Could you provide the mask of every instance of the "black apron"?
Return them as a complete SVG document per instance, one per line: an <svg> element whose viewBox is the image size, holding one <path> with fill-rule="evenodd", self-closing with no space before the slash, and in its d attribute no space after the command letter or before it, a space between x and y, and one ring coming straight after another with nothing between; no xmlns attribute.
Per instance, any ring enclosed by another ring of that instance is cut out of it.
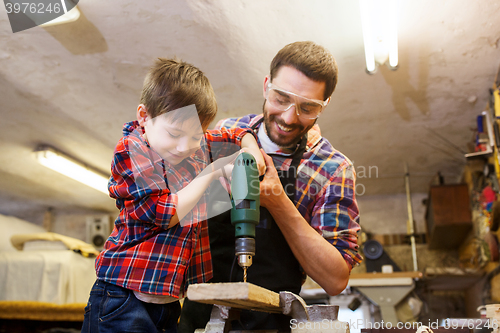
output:
<svg viewBox="0 0 500 333"><path fill-rule="evenodd" d="M275 221L267 209L260 206L260 221L256 229L256 250L252 266L247 269L247 281L275 292L288 291L299 294L301 288L303 277L299 264ZM236 263L235 250L235 231L230 218L230 211L227 211L208 220L210 243L214 275L210 283L227 282L243 282L243 269ZM290 331L290 317L280 314L243 310L240 316L240 321L232 323L232 330L273 329L286 332ZM203 304L190 301L185 298L179 326L179 333L192 332L197 328L204 328L210 317L212 305ZM300 145L292 156L292 163L288 171L278 170L278 174L284 189L294 189L286 194L293 202L295 190L296 173L306 147L307 135L302 138ZM217 209L219 202L209 200L218 196L212 195L212 191L225 191L219 183L215 181L207 205L208 209ZM262 119L252 127L254 130L262 122Z"/></svg>

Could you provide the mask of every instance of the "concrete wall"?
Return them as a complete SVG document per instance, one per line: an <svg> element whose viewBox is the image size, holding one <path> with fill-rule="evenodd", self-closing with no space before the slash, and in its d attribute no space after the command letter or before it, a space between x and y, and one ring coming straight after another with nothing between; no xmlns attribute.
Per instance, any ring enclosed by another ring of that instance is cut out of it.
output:
<svg viewBox="0 0 500 333"><path fill-rule="evenodd" d="M380 234L406 234L407 230L408 212L406 194L398 194L396 195L387 195L361 196L357 198L360 211L360 223L363 231L367 233ZM415 222L416 233L426 233L425 220L425 214L426 208L422 201L428 197L427 193L416 193L411 195L413 218Z"/></svg>

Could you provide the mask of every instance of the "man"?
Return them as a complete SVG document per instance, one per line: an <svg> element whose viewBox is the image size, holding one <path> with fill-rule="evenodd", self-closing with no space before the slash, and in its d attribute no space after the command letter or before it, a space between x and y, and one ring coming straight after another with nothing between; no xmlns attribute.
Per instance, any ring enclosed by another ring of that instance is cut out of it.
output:
<svg viewBox="0 0 500 333"><path fill-rule="evenodd" d="M297 42L288 45L278 52L271 64L270 74L264 78L264 98L263 115L251 115L223 120L217 125L222 127L249 126L256 131L266 160L267 170L260 186L261 217L256 232L256 254L253 259L253 264L248 270L248 282L276 291L289 291L298 294L307 274L330 295L336 295L346 287L351 269L362 261L358 253L357 234L360 229L357 204L355 198L355 174L353 165L343 154L333 148L327 140L321 137L316 121L328 103L337 83L337 65L332 55L324 48L312 42ZM230 224L230 215L226 213L209 220L209 231L214 267L214 277L210 282L243 282L241 269L234 262L234 227ZM239 321L232 322L232 330L270 329L290 331L290 318L283 315L251 311L242 311ZM203 328L209 319L211 307L185 300L179 327L180 332L191 332L197 328ZM216 207L218 203L212 202L209 207Z"/></svg>

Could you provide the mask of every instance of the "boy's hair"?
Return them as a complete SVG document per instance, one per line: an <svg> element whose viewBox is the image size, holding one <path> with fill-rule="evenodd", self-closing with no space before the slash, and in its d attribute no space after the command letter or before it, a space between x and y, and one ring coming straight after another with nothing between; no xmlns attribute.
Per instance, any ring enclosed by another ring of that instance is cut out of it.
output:
<svg viewBox="0 0 500 333"><path fill-rule="evenodd" d="M144 81L140 103L145 105L148 115L153 119L158 116L171 111L193 104L195 105L202 128L206 129L210 123L214 120L217 112L217 105L214 91L208 79L201 70L190 64L177 59L158 58L153 67L151 67ZM183 121L192 117L192 113L176 112L171 121Z"/></svg>
<svg viewBox="0 0 500 333"><path fill-rule="evenodd" d="M300 71L305 75L312 80L320 82L325 82L324 100L331 96L337 84L338 68L335 60L331 53L325 48L311 41L294 42L287 45L278 52L272 61L270 68L270 75L271 81L277 74L279 69L283 66L290 66Z"/></svg>

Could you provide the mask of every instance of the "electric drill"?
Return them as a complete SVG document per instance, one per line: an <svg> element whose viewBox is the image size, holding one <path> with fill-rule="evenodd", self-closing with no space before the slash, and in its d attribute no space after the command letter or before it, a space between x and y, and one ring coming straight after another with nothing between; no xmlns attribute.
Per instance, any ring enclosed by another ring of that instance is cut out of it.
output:
<svg viewBox="0 0 500 333"><path fill-rule="evenodd" d="M255 254L255 228L259 221L260 214L259 210L260 202L260 189L259 174L256 161L250 153L243 152L236 158L232 172L231 185L232 204L231 215L231 222L235 227L235 254L237 257L239 266L243 268L244 272L244 283L247 279L247 268L252 265L252 258Z"/></svg>

